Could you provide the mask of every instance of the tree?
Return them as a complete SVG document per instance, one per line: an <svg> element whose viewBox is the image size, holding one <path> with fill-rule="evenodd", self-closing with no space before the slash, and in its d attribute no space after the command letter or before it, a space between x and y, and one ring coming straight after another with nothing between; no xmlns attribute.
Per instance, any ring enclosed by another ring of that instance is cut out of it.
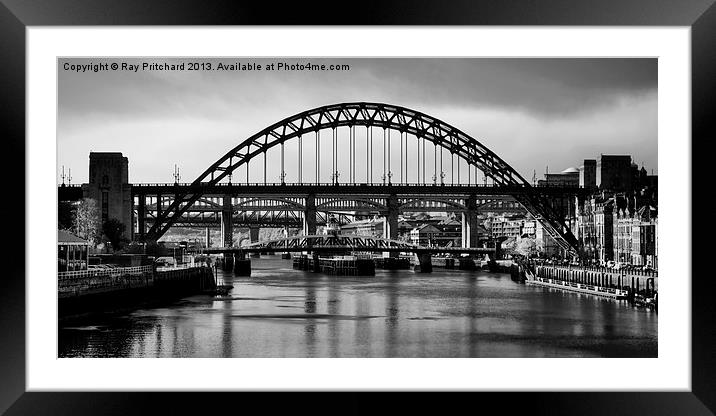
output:
<svg viewBox="0 0 716 416"><path fill-rule="evenodd" d="M75 203L68 201L60 201L58 204L58 229L63 230L74 230L74 218L76 209Z"/></svg>
<svg viewBox="0 0 716 416"><path fill-rule="evenodd" d="M73 228L76 235L88 241L93 245L97 245L100 241L101 233L101 224L99 211L95 199L83 198L77 205L73 217Z"/></svg>
<svg viewBox="0 0 716 416"><path fill-rule="evenodd" d="M519 240L514 249L515 253L523 256L528 257L534 256L537 252L537 247L535 239L527 237L529 238L523 238Z"/></svg>
<svg viewBox="0 0 716 416"><path fill-rule="evenodd" d="M127 241L124 237L124 233L126 229L126 226L118 220L113 218L111 218L103 223L102 228L104 235L109 241L112 246L113 250L120 250L125 242Z"/></svg>

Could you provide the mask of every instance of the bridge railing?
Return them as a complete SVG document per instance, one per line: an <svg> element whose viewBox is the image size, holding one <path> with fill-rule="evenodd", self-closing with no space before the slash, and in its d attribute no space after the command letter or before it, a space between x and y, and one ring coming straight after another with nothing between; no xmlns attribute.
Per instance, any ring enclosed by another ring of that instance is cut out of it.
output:
<svg viewBox="0 0 716 416"><path fill-rule="evenodd" d="M216 187L230 187L239 186L256 187L309 186L336 186L341 187L368 186L381 187L388 186L419 187L432 186L439 187L448 186L453 187L476 188L526 188L528 185L502 185L488 184L442 183L417 183L397 182L391 183L359 182L281 182L252 182L248 183L244 182L210 184L203 182L198 184L188 183L133 183L132 186L141 187L170 187L174 186L185 187L197 186ZM553 185L529 185L533 188L538 188L578 189L581 187L571 187L551 184Z"/></svg>
<svg viewBox="0 0 716 416"><path fill-rule="evenodd" d="M644 270L636 266L617 269L601 266L580 266L556 265L544 264L541 266L556 268L564 268L578 270L582 270L617 274L650 277L658 277L658 270L653 269L651 270Z"/></svg>
<svg viewBox="0 0 716 416"><path fill-rule="evenodd" d="M141 275L144 273L151 273L153 270L153 266L150 265L146 266L120 267L115 268L99 269L91 269L75 271L58 272L58 281L67 281L85 279L100 277L115 277L131 275Z"/></svg>

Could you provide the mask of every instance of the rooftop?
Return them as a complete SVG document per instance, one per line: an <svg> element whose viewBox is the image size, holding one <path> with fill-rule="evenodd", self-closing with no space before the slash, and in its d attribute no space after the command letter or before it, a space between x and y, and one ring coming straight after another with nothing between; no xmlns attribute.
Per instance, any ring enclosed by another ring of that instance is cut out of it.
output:
<svg viewBox="0 0 716 416"><path fill-rule="evenodd" d="M62 244L67 245L67 244L76 245L88 245L89 242L67 231L62 230L58 230L58 244Z"/></svg>

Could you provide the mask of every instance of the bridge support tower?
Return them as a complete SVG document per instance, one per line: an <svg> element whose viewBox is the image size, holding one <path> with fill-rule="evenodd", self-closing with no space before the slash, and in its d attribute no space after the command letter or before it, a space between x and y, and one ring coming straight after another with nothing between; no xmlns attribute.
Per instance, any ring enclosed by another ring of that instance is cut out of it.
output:
<svg viewBox="0 0 716 416"><path fill-rule="evenodd" d="M137 229L136 234L133 239L136 240L143 241L146 230L146 197L143 193L137 196L138 200L137 211Z"/></svg>
<svg viewBox="0 0 716 416"><path fill-rule="evenodd" d="M89 183L82 185L83 197L94 199L100 211L100 219L102 223L110 219L116 219L125 226L126 233L130 234L134 231L133 215L132 186L129 182L128 171L128 158L123 156L121 152L89 152ZM129 238L135 237L129 234Z"/></svg>
<svg viewBox="0 0 716 416"><path fill-rule="evenodd" d="M399 225L398 220L398 200L397 195L391 194L387 200L387 210L385 213L385 217L383 225L383 238L387 238L393 240L397 240L398 238ZM398 258L400 253L394 252L384 253L384 257L391 257Z"/></svg>
<svg viewBox="0 0 716 416"><path fill-rule="evenodd" d="M414 269L414 271L422 273L432 273L432 268L431 253L421 253L417 254L418 264Z"/></svg>
<svg viewBox="0 0 716 416"><path fill-rule="evenodd" d="M256 243L259 241L259 237L260 227L255 225L251 225L253 226L249 226L249 237L250 243ZM268 254L266 253L261 253L255 252L257 253L252 253L251 252L250 257L255 258L260 258L261 254Z"/></svg>
<svg viewBox="0 0 716 416"><path fill-rule="evenodd" d="M476 195L472 195L465 200L466 209L462 214L462 226L461 231L462 247L467 248L473 248L478 246L478 217Z"/></svg>
<svg viewBox="0 0 716 416"><path fill-rule="evenodd" d="M222 247L227 248L232 247L233 243L233 216L232 218L233 210L231 196L224 194L221 215L221 223ZM229 253L223 254L225 270L231 270L233 265L233 256Z"/></svg>
<svg viewBox="0 0 716 416"><path fill-rule="evenodd" d="M249 238L251 243L257 243L259 240L260 227L255 225L253 225L249 227Z"/></svg>
<svg viewBox="0 0 716 416"><path fill-rule="evenodd" d="M317 227L316 224L316 215L315 194L310 194L306 197L305 204L304 216L303 227L303 235L315 235Z"/></svg>
<svg viewBox="0 0 716 416"><path fill-rule="evenodd" d="M239 276L251 276L251 260L246 258L243 253L234 253L233 256L233 269L234 275Z"/></svg>

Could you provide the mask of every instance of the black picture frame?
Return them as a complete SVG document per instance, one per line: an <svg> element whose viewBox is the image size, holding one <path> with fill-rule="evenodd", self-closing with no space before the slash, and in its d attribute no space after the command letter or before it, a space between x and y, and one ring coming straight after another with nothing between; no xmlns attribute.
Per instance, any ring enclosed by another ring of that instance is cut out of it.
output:
<svg viewBox="0 0 716 416"><path fill-rule="evenodd" d="M336 10L335 3L321 4L256 2L241 4L226 2L112 0L0 0L0 63L2 139L4 146L5 171L25 178L25 43L27 26L60 25L340 25L487 25L686 26L691 28L692 90L692 153L698 155L707 139L716 136L713 119L716 100L716 7L713 0L612 0L606 1L572 0L535 1L524 0L431 2L425 1L363 1L348 12ZM260 394L249 397L241 393L231 393L231 398L218 393L31 393L25 391L25 262L7 261L0 282L0 325L2 336L0 346L0 412L9 415L42 414L65 415L102 414L149 414L154 407L163 414L193 414L215 410L223 403L240 403L242 410L252 403L267 406L271 413L282 411L322 411L361 413L372 412L380 399L364 393L336 393L323 398L310 393L277 400ZM413 408L445 414L466 405L486 410L497 404L500 413L561 414L657 414L706 415L716 413L716 303L712 299L715 287L708 273L698 275L694 268L692 283L692 388L690 392L479 393L438 398L431 394L413 394L409 397L391 396L393 400L379 405L379 410L406 413ZM7 174L6 189L12 197L11 208L3 207L3 218L8 218L5 256L39 257L25 243L25 200L26 182ZM693 189L703 189L709 172L692 171ZM706 250L694 240L692 244L697 254ZM691 269L692 259L682 259L686 270ZM691 222L678 225L691 227Z"/></svg>

